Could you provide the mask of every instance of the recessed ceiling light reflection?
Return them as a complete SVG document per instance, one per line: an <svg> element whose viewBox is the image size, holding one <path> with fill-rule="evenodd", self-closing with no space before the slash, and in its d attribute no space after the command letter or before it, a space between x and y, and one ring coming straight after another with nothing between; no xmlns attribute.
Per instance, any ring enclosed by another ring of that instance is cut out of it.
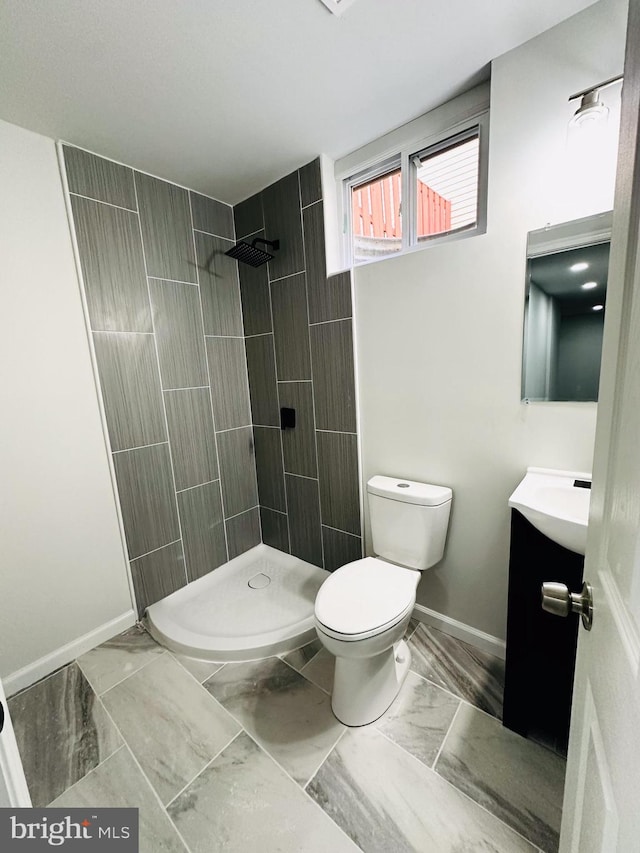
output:
<svg viewBox="0 0 640 853"><path fill-rule="evenodd" d="M597 282L593 281L589 281L581 285L581 288L587 290L597 287Z"/></svg>
<svg viewBox="0 0 640 853"><path fill-rule="evenodd" d="M603 310L604 306L601 304L596 304L598 305L594 305L592 308L593 311L599 311Z"/></svg>
<svg viewBox="0 0 640 853"><path fill-rule="evenodd" d="M587 262L577 262L570 266L570 272L578 272L583 271L587 269L589 265Z"/></svg>

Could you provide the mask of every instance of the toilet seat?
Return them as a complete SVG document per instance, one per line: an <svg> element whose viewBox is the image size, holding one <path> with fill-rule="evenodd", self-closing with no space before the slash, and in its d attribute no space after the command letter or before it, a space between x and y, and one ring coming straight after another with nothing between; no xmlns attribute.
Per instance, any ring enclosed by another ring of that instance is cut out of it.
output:
<svg viewBox="0 0 640 853"><path fill-rule="evenodd" d="M377 635L399 623L414 606L419 572L401 567L378 558L367 557L345 565L337 570L324 582L317 595L315 606L315 614L319 629L334 638L349 641L354 641Z"/></svg>

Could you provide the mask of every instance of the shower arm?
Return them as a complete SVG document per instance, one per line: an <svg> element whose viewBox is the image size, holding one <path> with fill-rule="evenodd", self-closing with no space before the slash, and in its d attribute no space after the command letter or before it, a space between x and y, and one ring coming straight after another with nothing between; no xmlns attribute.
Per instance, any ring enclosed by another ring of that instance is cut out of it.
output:
<svg viewBox="0 0 640 853"><path fill-rule="evenodd" d="M256 244L259 243L263 244L272 248L275 250L279 250L279 240L272 241L261 238L255 238L251 244L252 248L255 248Z"/></svg>

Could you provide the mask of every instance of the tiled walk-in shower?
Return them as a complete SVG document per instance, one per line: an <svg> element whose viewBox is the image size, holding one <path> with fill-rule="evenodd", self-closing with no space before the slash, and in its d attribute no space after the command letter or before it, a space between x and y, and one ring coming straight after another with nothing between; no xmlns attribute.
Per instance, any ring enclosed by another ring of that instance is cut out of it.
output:
<svg viewBox="0 0 640 853"><path fill-rule="evenodd" d="M379 851L482 851L486 853L550 853L557 850L564 777L564 760L556 754L501 727L502 662L433 629L413 623L408 633L413 656L411 673L391 709L373 725L349 730L333 717L330 706L333 659L317 642L283 657L221 665L193 661L170 654L137 627L95 649L9 700L9 704L34 804L64 806L135 806L140 808L140 850L149 853L211 853L215 851Z"/></svg>

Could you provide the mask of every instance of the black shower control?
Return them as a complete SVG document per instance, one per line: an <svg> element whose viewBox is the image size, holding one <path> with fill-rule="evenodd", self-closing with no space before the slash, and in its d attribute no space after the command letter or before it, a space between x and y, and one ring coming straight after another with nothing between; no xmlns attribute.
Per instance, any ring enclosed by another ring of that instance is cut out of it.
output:
<svg viewBox="0 0 640 853"><path fill-rule="evenodd" d="M296 413L294 408L280 407L280 425L282 430L291 429L295 428L296 422Z"/></svg>
<svg viewBox="0 0 640 853"><path fill-rule="evenodd" d="M574 487L576 487L586 489L591 489L591 482L589 481L577 479L575 480L574 481Z"/></svg>

